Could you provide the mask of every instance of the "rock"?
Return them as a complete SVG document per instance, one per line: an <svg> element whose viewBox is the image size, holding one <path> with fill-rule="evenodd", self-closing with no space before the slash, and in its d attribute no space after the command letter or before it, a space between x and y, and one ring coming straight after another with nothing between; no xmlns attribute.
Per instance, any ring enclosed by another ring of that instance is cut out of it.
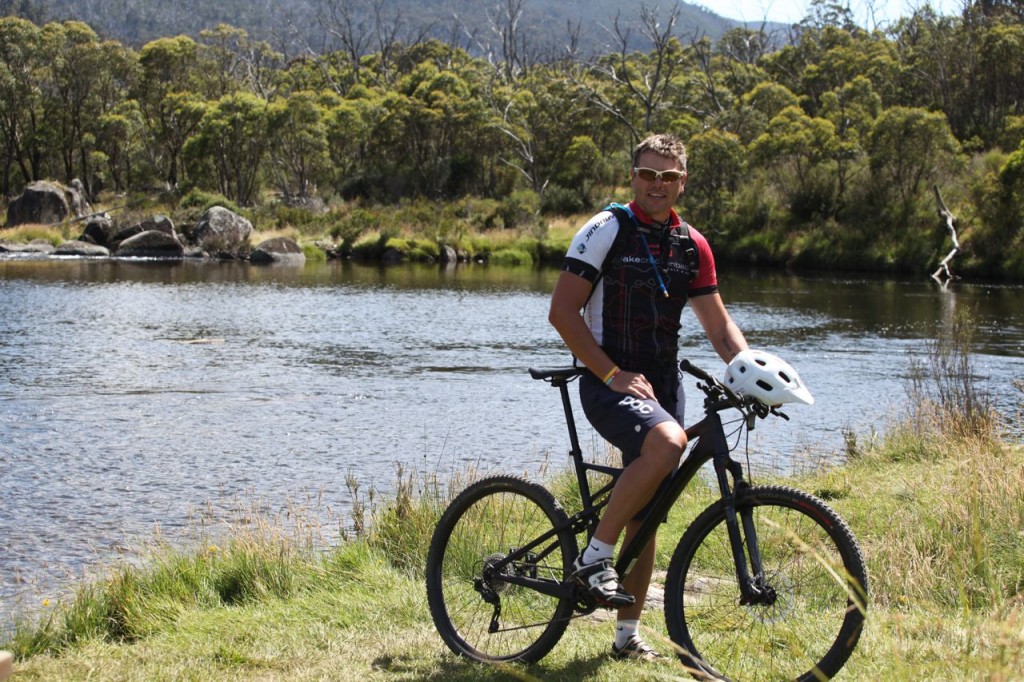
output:
<svg viewBox="0 0 1024 682"><path fill-rule="evenodd" d="M37 181L28 185L20 196L11 201L7 213L7 227L25 224L54 224L59 223L70 217L83 217L91 211L88 203L78 190L55 182Z"/></svg>
<svg viewBox="0 0 1024 682"><path fill-rule="evenodd" d="M114 254L118 257L180 259L184 257L184 247L174 235L158 230L145 230L121 242Z"/></svg>
<svg viewBox="0 0 1024 682"><path fill-rule="evenodd" d="M285 238L274 238L264 241L255 247L250 256L250 262L264 264L272 263L277 264L304 265L306 258L302 250L295 241Z"/></svg>
<svg viewBox="0 0 1024 682"><path fill-rule="evenodd" d="M51 243L43 239L36 239L26 244L0 241L0 253L17 253L40 254L48 254L53 253L54 247Z"/></svg>
<svg viewBox="0 0 1024 682"><path fill-rule="evenodd" d="M96 244L102 246L109 247L115 230L113 221L109 214L103 213L90 216L79 240Z"/></svg>
<svg viewBox="0 0 1024 682"><path fill-rule="evenodd" d="M459 259L456 250L452 247L443 243L439 249L439 260L441 264L457 263Z"/></svg>
<svg viewBox="0 0 1024 682"><path fill-rule="evenodd" d="M207 210L197 223L192 235L195 243L209 253L222 258L240 258L248 247L248 240L252 232L252 224L245 218L225 208L218 206L214 206Z"/></svg>
<svg viewBox="0 0 1024 682"><path fill-rule="evenodd" d="M161 214L157 214L140 222L137 226L142 228L142 231L155 231L162 232L171 236L178 238L173 221L167 216Z"/></svg>
<svg viewBox="0 0 1024 682"><path fill-rule="evenodd" d="M73 240L64 243L54 249L53 255L58 256L74 256L97 257L105 257L110 255L109 249L100 245L92 244L79 240Z"/></svg>
<svg viewBox="0 0 1024 682"><path fill-rule="evenodd" d="M107 245L112 251L118 251L123 242L146 231L155 231L164 233L171 236L180 244L181 240L175 230L173 222L169 217L158 214L142 221L116 231Z"/></svg>
<svg viewBox="0 0 1024 682"><path fill-rule="evenodd" d="M128 227L118 229L110 239L107 245L112 251L116 251L123 242L132 237L142 233L144 230L140 222Z"/></svg>

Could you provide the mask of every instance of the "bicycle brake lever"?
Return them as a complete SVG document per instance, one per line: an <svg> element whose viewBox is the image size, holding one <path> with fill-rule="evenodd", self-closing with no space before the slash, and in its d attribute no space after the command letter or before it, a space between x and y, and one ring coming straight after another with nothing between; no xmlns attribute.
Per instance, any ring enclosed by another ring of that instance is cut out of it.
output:
<svg viewBox="0 0 1024 682"><path fill-rule="evenodd" d="M786 414L778 410L777 407L771 407L770 409L771 413L777 416L782 418L788 422L790 418Z"/></svg>

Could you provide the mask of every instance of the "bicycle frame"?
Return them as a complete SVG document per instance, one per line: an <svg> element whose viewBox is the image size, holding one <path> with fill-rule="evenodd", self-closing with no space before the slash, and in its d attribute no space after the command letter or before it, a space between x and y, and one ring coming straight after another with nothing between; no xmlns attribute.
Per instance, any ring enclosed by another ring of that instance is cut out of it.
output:
<svg viewBox="0 0 1024 682"><path fill-rule="evenodd" d="M667 487L658 495L636 534L620 553L615 568L621 577L627 575L673 505L704 464L712 460L726 516L728 530L742 602L749 603L765 596L759 586L764 578L751 511L740 512L741 522L737 521L735 492L749 486L743 476L742 466L732 459L719 412L736 404L726 398L715 402L707 398L705 418L685 430L692 445L689 453L670 477ZM597 526L600 511L608 502L608 496L624 469L585 461L580 447L568 387L585 369L567 368L563 370L531 371L533 378L547 380L560 391L571 447L569 454L572 458L583 508L569 518L567 523L544 534L525 546L515 549L490 569L498 572L505 566L529 556L535 560L547 556L553 546L534 556L533 551L569 526L576 535L586 530L588 541ZM502 580L527 587L558 598L574 595L572 584L531 576L502 574ZM611 476L611 481L592 494L587 474L592 471ZM690 373L707 381L714 381L696 367ZM749 568L743 545L749 553Z"/></svg>

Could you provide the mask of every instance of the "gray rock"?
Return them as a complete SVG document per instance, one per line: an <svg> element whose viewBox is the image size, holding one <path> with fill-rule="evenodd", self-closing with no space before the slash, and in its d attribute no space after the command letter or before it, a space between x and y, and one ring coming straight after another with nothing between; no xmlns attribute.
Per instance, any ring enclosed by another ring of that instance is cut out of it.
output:
<svg viewBox="0 0 1024 682"><path fill-rule="evenodd" d="M82 217L89 214L91 210L88 203L78 190L72 187L67 187L55 182L45 181L37 181L28 185L20 196L10 202L7 213L7 227L25 224L42 224L47 225L59 223L70 217Z"/></svg>
<svg viewBox="0 0 1024 682"><path fill-rule="evenodd" d="M79 240L73 240L64 243L54 249L53 255L58 256L74 256L97 257L105 257L110 255L109 249L100 245L92 244Z"/></svg>
<svg viewBox="0 0 1024 682"><path fill-rule="evenodd" d="M439 260L441 264L457 263L459 259L456 250L452 247L443 243L439 249Z"/></svg>
<svg viewBox="0 0 1024 682"><path fill-rule="evenodd" d="M286 238L273 238L262 242L254 248L250 256L250 262L260 264L275 264L304 265L306 258L300 246L293 240Z"/></svg>
<svg viewBox="0 0 1024 682"><path fill-rule="evenodd" d="M184 247L174 235L158 230L145 230L121 242L114 254L118 257L180 259L184 257Z"/></svg>
<svg viewBox="0 0 1024 682"><path fill-rule="evenodd" d="M104 246L109 247L115 230L114 224L110 215L105 213L90 216L79 240Z"/></svg>
<svg viewBox="0 0 1024 682"><path fill-rule="evenodd" d="M0 253L18 253L41 254L51 254L54 250L54 246L48 241L41 239L35 239L28 243L15 243L0 240Z"/></svg>
<svg viewBox="0 0 1024 682"><path fill-rule="evenodd" d="M137 225L143 229L140 231L158 231L172 236L178 238L173 221L167 216L161 214L157 214L142 221Z"/></svg>
<svg viewBox="0 0 1024 682"><path fill-rule="evenodd" d="M241 258L248 248L248 241L253 229L250 221L223 207L215 206L207 210L197 223L192 235L195 243L209 253L222 258Z"/></svg>

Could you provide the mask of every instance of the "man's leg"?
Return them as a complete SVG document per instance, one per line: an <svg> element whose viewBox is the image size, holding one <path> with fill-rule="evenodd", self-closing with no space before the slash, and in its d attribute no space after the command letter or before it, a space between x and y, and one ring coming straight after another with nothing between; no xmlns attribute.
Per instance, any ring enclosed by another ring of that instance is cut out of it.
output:
<svg viewBox="0 0 1024 682"><path fill-rule="evenodd" d="M666 421L655 426L646 436L639 457L626 468L615 485L608 504L595 532L594 537L601 541L614 545L629 521L647 504L663 479L675 469L686 443L685 432L676 421Z"/></svg>
<svg viewBox="0 0 1024 682"><path fill-rule="evenodd" d="M618 608L617 620L640 620L653 571L654 561L656 550L656 541L653 537L641 553L629 574L620 581L624 589L635 598L635 602L631 605ZM627 545L641 525L641 521L633 519L627 523L623 546Z"/></svg>

